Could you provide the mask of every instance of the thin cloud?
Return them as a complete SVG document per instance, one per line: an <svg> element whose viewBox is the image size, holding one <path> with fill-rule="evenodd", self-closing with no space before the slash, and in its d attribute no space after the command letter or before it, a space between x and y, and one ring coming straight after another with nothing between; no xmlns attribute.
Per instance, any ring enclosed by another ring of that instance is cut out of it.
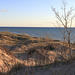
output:
<svg viewBox="0 0 75 75"><path fill-rule="evenodd" d="M0 12L9 12L11 10L5 9L1 9Z"/></svg>

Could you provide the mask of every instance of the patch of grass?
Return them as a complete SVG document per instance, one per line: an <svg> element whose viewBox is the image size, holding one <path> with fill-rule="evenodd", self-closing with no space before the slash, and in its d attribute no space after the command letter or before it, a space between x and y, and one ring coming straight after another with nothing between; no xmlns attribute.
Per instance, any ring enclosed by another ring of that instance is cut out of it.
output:
<svg viewBox="0 0 75 75"><path fill-rule="evenodd" d="M35 52L37 50L33 48L29 51L28 50L28 54L31 54Z"/></svg>
<svg viewBox="0 0 75 75"><path fill-rule="evenodd" d="M67 60L66 59L62 62L63 66L65 64L71 64L74 60L75 62L75 58L70 58Z"/></svg>
<svg viewBox="0 0 75 75"><path fill-rule="evenodd" d="M24 67L24 65L20 63L18 63L14 65L9 72L9 73L16 72Z"/></svg>
<svg viewBox="0 0 75 75"><path fill-rule="evenodd" d="M46 46L45 45L44 49L48 50L52 50L51 51L55 49L53 46L54 45L50 45L50 44Z"/></svg>
<svg viewBox="0 0 75 75"><path fill-rule="evenodd" d="M25 53L27 53L27 51L23 51L25 52L11 52L14 54Z"/></svg>
<svg viewBox="0 0 75 75"><path fill-rule="evenodd" d="M28 40L28 38L18 37L16 38L19 40Z"/></svg>

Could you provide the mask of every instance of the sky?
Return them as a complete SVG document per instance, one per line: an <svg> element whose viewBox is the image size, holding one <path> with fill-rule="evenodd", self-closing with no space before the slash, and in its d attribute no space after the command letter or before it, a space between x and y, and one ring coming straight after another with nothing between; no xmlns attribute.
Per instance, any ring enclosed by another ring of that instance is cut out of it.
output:
<svg viewBox="0 0 75 75"><path fill-rule="evenodd" d="M62 1L63 0L0 0L0 27L54 27L53 23L56 21L56 18L51 8L51 6L52 6L59 10L59 12L61 7ZM71 6L75 8L75 0L66 0L66 3L67 1L69 7L71 7Z"/></svg>

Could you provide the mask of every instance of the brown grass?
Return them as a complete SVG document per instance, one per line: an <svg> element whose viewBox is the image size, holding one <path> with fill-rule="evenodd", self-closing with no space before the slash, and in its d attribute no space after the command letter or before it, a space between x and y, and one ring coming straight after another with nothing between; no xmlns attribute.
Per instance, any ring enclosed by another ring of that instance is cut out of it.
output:
<svg viewBox="0 0 75 75"><path fill-rule="evenodd" d="M12 69L9 69L7 74L12 72L17 71L23 68L24 67L35 67L33 66L37 67L35 66L39 67L42 66L42 67L47 69L51 67L51 64L53 68L54 67L57 65L61 65L59 64L65 65L63 64L67 65L69 62L70 64L75 61L75 46L72 42L71 44L72 58L71 60L70 58L68 45L66 41L65 42L63 41L55 40L47 38L43 38L33 37L30 36L25 34L26 35L20 34L16 34L4 32L0 32L0 46L1 44L0 48L3 53L3 57L1 54L2 59L1 57L3 63L4 63L4 61L7 66L10 65L9 63L13 64L12 63L12 62L16 61L15 64L12 66L6 67L8 68L12 67L11 68ZM27 54L25 55L26 59L25 60L21 60L17 59L14 55L17 53L22 53L24 52ZM53 70L55 71L52 70L52 75L63 75L61 71L57 71ZM10 60L11 58L11 62L9 60L8 62L8 58ZM17 63L16 63L18 60L19 64ZM5 56L5 60L4 58ZM1 63L0 65L1 67ZM66 75L65 73L64 75ZM3 68L4 70L4 67Z"/></svg>

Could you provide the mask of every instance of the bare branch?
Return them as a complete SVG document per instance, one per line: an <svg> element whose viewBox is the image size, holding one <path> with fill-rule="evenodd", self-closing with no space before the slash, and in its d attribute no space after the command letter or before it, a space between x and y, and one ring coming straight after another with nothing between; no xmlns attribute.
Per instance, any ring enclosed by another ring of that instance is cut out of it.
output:
<svg viewBox="0 0 75 75"><path fill-rule="evenodd" d="M56 9L52 7L52 9L54 13L55 14L57 19L59 22L57 22L57 24L59 28L60 32L61 30L60 29L60 25L61 23L64 27L64 32L62 33L64 36L64 40L65 42L65 37L69 36L68 37L67 40L69 47L70 54L71 54L71 50L70 46L71 38L70 39L71 35L71 29L73 21L75 18L75 14L73 14L73 12L75 9L74 9L71 7L68 12L67 9L67 4L64 0L63 3L62 1L63 5L61 9L62 10L61 14L62 12L62 16L57 10L56 12ZM66 34L67 31L67 36ZM68 29L68 27L69 27L69 28Z"/></svg>

